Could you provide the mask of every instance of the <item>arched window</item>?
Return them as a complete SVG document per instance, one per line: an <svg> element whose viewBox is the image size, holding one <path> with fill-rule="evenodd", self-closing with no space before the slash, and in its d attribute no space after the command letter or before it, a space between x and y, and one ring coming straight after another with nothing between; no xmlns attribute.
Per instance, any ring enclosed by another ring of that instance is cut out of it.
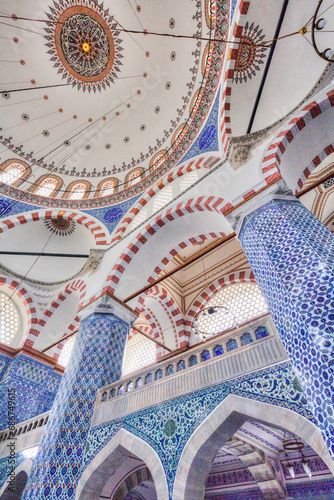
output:
<svg viewBox="0 0 334 500"><path fill-rule="evenodd" d="M198 362L197 357L196 355L192 355L189 359L189 367L196 365Z"/></svg>
<svg viewBox="0 0 334 500"><path fill-rule="evenodd" d="M242 346L244 346L253 342L253 339L250 333L248 331L247 333L243 334L241 338L241 342Z"/></svg>
<svg viewBox="0 0 334 500"><path fill-rule="evenodd" d="M126 179L127 181L127 187L130 187L136 184L141 178L142 174L142 170L140 169L136 169L129 173Z"/></svg>
<svg viewBox="0 0 334 500"><path fill-rule="evenodd" d="M237 341L234 339L230 339L227 343L226 345L227 349L227 351L231 351L236 349L238 348Z"/></svg>
<svg viewBox="0 0 334 500"><path fill-rule="evenodd" d="M162 369L158 369L155 374L155 380L159 380L163 378L163 373Z"/></svg>
<svg viewBox="0 0 334 500"><path fill-rule="evenodd" d="M21 330L22 323L21 316L18 309L13 301L6 293L0 292L0 342L7 345L12 345L15 341Z"/></svg>
<svg viewBox="0 0 334 500"><path fill-rule="evenodd" d="M219 345L215 346L213 350L214 350L214 353L215 357L222 355L224 352L223 346L222 345Z"/></svg>
<svg viewBox="0 0 334 500"><path fill-rule="evenodd" d="M114 178L109 178L111 179L106 179L104 180L100 183L99 184L97 188L97 192L95 193L95 197L102 197L109 196L116 192L117 188L118 180Z"/></svg>
<svg viewBox="0 0 334 500"><path fill-rule="evenodd" d="M150 171L151 172L155 170L161 165L162 165L165 160L167 157L167 151L168 150L164 149L155 154L151 160L149 165Z"/></svg>
<svg viewBox="0 0 334 500"><path fill-rule="evenodd" d="M135 333L127 342L123 362L122 376L127 375L156 362L156 344L149 339L138 333Z"/></svg>
<svg viewBox="0 0 334 500"><path fill-rule="evenodd" d="M210 359L210 354L209 350L204 350L201 354L201 360L202 362L206 361Z"/></svg>
<svg viewBox="0 0 334 500"><path fill-rule="evenodd" d="M1 166L0 177L0 182L11 185L16 185L22 182L26 178L30 175L31 171L30 167L27 166L20 162L15 161L11 160L6 162Z"/></svg>
<svg viewBox="0 0 334 500"><path fill-rule="evenodd" d="M34 193L37 195L41 196L50 197L54 194L56 190L60 188L61 182L57 177L53 176L47 176L42 179L39 183L38 187L35 189Z"/></svg>
<svg viewBox="0 0 334 500"><path fill-rule="evenodd" d="M268 313L268 307L261 293L259 286L255 283L242 283L238 284L232 284L224 287L208 300L205 306L207 308L218 306L213 314L198 315L197 329L208 334L216 334L221 333L232 327L241 325L264 314ZM218 307L223 305L225 307Z"/></svg>
<svg viewBox="0 0 334 500"><path fill-rule="evenodd" d="M264 326L260 326L256 330L255 329L256 337L258 340L266 337L270 335L269 334L267 328Z"/></svg>
<svg viewBox="0 0 334 500"><path fill-rule="evenodd" d="M80 200L86 197L88 188L88 184L84 182L76 182L69 186L68 191L69 189L68 198L68 199L75 200Z"/></svg>

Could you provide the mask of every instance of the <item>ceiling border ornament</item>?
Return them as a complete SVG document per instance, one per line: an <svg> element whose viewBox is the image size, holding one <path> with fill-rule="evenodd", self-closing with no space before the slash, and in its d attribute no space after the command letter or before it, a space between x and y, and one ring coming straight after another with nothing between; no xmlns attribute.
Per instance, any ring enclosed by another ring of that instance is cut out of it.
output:
<svg viewBox="0 0 334 500"><path fill-rule="evenodd" d="M53 7L49 6L50 13L46 13L49 20L45 29L46 34L44 37L47 41L46 45L53 65L67 82L79 90L93 92L104 90L117 78L117 74L120 70L122 54L121 40L117 28L117 23L107 10L103 10L103 4L99 5L94 1L89 1L89 8L84 0L79 0L75 6L70 0L64 0L59 3L53 0ZM74 31L76 35L76 41L72 40Z"/></svg>

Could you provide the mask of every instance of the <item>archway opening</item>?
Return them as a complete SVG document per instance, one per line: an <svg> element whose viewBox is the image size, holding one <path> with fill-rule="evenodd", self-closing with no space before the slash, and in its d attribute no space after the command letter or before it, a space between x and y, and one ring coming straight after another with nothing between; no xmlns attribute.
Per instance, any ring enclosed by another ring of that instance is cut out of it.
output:
<svg viewBox="0 0 334 500"><path fill-rule="evenodd" d="M79 496L80 500L104 500L108 499L113 500L157 500L157 495L154 480L150 470L146 463L136 455L121 445L118 445L100 464L94 471L84 486Z"/></svg>
<svg viewBox="0 0 334 500"><path fill-rule="evenodd" d="M28 479L28 475L25 471L21 471L15 476L14 480L9 482L7 487L3 493L0 498L0 500L19 500L21 497L25 487Z"/></svg>

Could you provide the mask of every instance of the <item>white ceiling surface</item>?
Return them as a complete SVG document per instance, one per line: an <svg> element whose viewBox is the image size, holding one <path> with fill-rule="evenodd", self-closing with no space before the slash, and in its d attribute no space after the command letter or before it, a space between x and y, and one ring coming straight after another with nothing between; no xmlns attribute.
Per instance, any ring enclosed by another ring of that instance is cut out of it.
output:
<svg viewBox="0 0 334 500"><path fill-rule="evenodd" d="M280 167L281 174L291 189L294 191L299 189L297 182L302 175L305 169L317 155L323 152L325 148L333 143L334 125L334 108L330 108L318 116L314 119L309 121L306 127L301 130L287 147L281 160Z"/></svg>
<svg viewBox="0 0 334 500"><path fill-rule="evenodd" d="M67 329L73 322L77 314L79 303L79 291L66 296L66 301L61 302L60 306L56 309L54 311L51 317L47 319L46 324L43 328L40 335L36 339L34 343L34 349L41 350L62 337L66 333L70 333ZM51 357L53 352L51 350L46 353Z"/></svg>
<svg viewBox="0 0 334 500"><path fill-rule="evenodd" d="M84 254L88 255L91 248L95 247L95 240L91 232L83 226L75 223L75 229L73 233L66 236L62 236L54 234L46 227L43 221L38 221L25 224L6 231L0 234L0 247L2 251L12 251L72 254ZM28 271L27 278L44 282L51 283L69 279L78 273L88 260L83 258L47 257L39 257L36 262L37 256L4 255L0 255L0 263L12 271L21 275L25 276Z"/></svg>
<svg viewBox="0 0 334 500"><path fill-rule="evenodd" d="M251 131L255 132L269 126L286 115L306 97L321 75L327 64L315 52L312 46L300 34L278 41L274 53L253 126ZM247 129L270 49L265 52L264 64L259 65L260 69L252 79L247 78L247 82L233 84L231 96L231 121L232 135L237 136L245 134ZM283 3L283 0L275 1L257 0L251 2L246 18L249 24L253 23L263 30L262 35L266 35L263 41L273 39ZM302 4L302 8L299 0L290 0L280 33L283 36L301 29L313 15L317 4L317 0L311 0ZM310 40L310 35L305 36Z"/></svg>
<svg viewBox="0 0 334 500"><path fill-rule="evenodd" d="M113 122L89 142L93 146L89 152L82 147L66 164L70 170L74 165L80 172L84 167L89 172L95 167L98 172L105 166L108 170L115 164L117 168L139 158L141 153L147 154L149 146L156 147L156 140L163 138L165 129L170 130L172 120L177 120L177 108L181 108L184 102L182 97L187 95L189 89L186 84L191 81L192 74L189 70L195 63L196 42L192 40L160 37L138 34L132 35L121 33L123 52L122 64L118 79L105 90L89 93L72 86L12 93L9 100L1 99L0 104L2 112L1 124L4 136L13 136L13 144L21 144L24 140L23 151L33 151L38 158L73 135L74 128L89 125L88 119L95 121L116 107L121 113L119 117L115 117L115 110L107 118L114 117ZM5 91L9 88L32 87L30 80L35 78L37 86L62 84L66 82L53 66L43 34L44 23L17 20L9 22L15 28L2 25L2 35L11 39L6 42L6 59L18 62L6 65L6 71L0 75L0 88ZM193 35L197 29L197 23L193 16L196 12L196 2L189 0L156 0L152 3L145 1L137 15L146 30L152 31ZM24 0L15 0L3 6L3 13L45 20L52 2L43 1L31 3ZM114 2L106 0L103 5L126 29L143 30L128 2ZM59 152L48 156L45 160L63 164L64 157L91 135L92 127L89 131L73 140L70 146L61 148ZM126 104L139 88L142 92L131 100L131 108L127 109ZM16 29L15 25L39 32L40 35ZM169 29L169 20L172 16L176 22L174 30ZM26 122L22 121L21 113L27 113L31 119ZM177 126L184 122L189 113L187 109ZM1 160L14 155L9 151L1 155ZM46 171L41 168L35 169L37 177ZM50 130L49 138L42 135L42 130ZM12 43L13 35L19 38L19 44ZM176 51L176 58L173 62L170 56L172 51ZM111 143L111 149L105 149L105 143ZM202 78L200 70L197 75L198 83ZM146 130L141 132L139 127L146 124ZM166 89L166 82L171 82L171 88ZM20 59L25 60L25 65L18 64ZM154 112L157 106L161 107L159 113ZM149 75L146 79L142 76L145 71ZM151 56L145 57L145 51L149 51ZM124 137L129 137L129 143L124 142ZM170 137L161 148L170 143ZM48 95L48 100L43 100L43 95ZM59 113L58 108L63 108L63 113ZM195 91L200 84L195 83ZM127 102L118 107L123 100Z"/></svg>
<svg viewBox="0 0 334 500"><path fill-rule="evenodd" d="M224 232L228 234L232 231L228 222L222 215L215 212L195 212L195 214L189 214L175 220L162 227L152 236L148 240L128 266L116 290L116 296L122 300L147 284L148 277L153 273L154 269L168 253L172 249L180 243L194 236L210 232ZM118 258L133 239L133 234L123 239L121 243L115 246L106 253L103 259L101 267L90 281L88 285L87 298L98 292L103 285L106 278L111 272L114 265Z"/></svg>

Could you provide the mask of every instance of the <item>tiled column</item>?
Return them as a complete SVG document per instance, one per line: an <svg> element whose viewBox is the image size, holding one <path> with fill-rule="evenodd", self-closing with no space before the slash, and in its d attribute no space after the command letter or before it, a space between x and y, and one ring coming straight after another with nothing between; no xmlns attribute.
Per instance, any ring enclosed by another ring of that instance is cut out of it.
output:
<svg viewBox="0 0 334 500"><path fill-rule="evenodd" d="M295 198L272 195L270 201L264 199L264 204L239 220L239 238L258 283L267 302L274 322L292 362L318 425L322 432L329 450L334 458L334 329L334 235Z"/></svg>
<svg viewBox="0 0 334 500"><path fill-rule="evenodd" d="M128 333L130 322L135 319L135 315L125 306L104 295L99 301L95 302L85 310L81 316L81 323L70 359L62 380L50 414L49 420L34 463L33 469L23 496L23 500L64 500L74 499L76 486L83 471L84 459L98 388L116 381L121 377L122 362L126 338Z"/></svg>

